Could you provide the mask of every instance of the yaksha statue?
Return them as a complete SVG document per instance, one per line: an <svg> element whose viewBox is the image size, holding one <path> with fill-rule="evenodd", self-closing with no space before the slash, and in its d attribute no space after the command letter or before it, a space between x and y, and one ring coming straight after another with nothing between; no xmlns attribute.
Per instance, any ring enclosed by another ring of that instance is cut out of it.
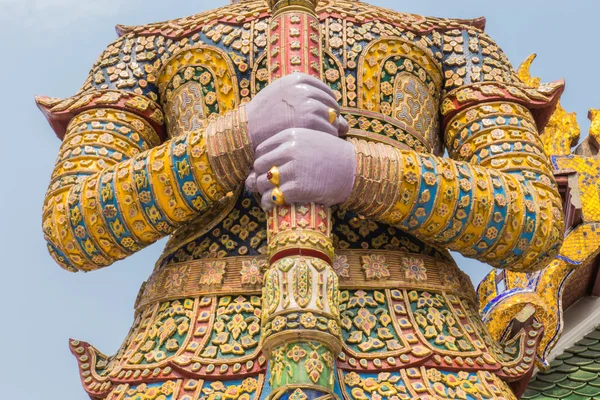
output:
<svg viewBox="0 0 600 400"><path fill-rule="evenodd" d="M108 266L170 234L169 241L151 276L138 292L132 329L117 353L109 358L85 342L71 341L85 389L92 399L228 400L289 399L391 400L416 398L511 399L519 396L533 371L536 350L543 328L533 315L517 319L502 342L495 341L480 319L473 284L451 259L449 249L505 270L528 272L541 268L556 255L563 233L561 199L539 136L563 90L562 81L533 88L521 82L503 53L483 31L485 21L428 18L386 10L357 1L259 0L243 2L178 20L135 27L117 26L120 37L99 57L81 91L67 100L39 97L38 104L63 142L44 203L43 228L52 258L67 271L91 271Z"/></svg>

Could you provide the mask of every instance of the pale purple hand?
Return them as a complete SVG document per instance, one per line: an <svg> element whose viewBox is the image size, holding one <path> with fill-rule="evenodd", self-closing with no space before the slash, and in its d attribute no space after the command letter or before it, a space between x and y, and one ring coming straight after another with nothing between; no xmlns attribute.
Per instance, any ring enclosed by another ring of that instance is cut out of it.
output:
<svg viewBox="0 0 600 400"><path fill-rule="evenodd" d="M264 142L257 148L254 169L250 174L246 182L246 187L251 191L260 193L262 197L262 207L266 210L271 209L274 205L271 199L271 192L274 187L265 174L274 166L278 167L280 174L280 188L284 194L286 203L307 203L312 202L328 206L344 203L350 195L353 186L356 167L355 153L353 144L328 133L302 128L295 128L282 131Z"/></svg>
<svg viewBox="0 0 600 400"><path fill-rule="evenodd" d="M340 116L332 125L329 119L329 110L333 108L339 116L340 108L330 88L321 81L306 74L295 73L279 79L259 92L246 106L248 121L248 130L253 149L254 151L262 143L276 134L290 128L305 128L328 133L337 136L348 132L348 125L344 118Z"/></svg>

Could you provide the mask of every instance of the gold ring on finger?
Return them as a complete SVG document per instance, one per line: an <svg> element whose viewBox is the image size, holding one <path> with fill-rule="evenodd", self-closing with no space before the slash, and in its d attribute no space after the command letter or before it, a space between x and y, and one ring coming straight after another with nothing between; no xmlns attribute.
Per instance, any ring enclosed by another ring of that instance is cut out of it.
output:
<svg viewBox="0 0 600 400"><path fill-rule="evenodd" d="M273 166L267 173L267 179L275 186L279 186L280 184L280 173L277 167Z"/></svg>
<svg viewBox="0 0 600 400"><path fill-rule="evenodd" d="M329 121L332 125L338 117L337 111L333 108L330 108L328 112L329 114Z"/></svg>
<svg viewBox="0 0 600 400"><path fill-rule="evenodd" d="M277 187L272 190L271 195L271 199L275 205L285 205L285 198L283 192Z"/></svg>

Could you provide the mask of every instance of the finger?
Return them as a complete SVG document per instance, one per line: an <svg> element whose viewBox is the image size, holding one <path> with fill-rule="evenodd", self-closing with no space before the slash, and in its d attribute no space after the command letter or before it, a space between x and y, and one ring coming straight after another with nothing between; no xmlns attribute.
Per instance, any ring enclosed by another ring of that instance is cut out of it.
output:
<svg viewBox="0 0 600 400"><path fill-rule="evenodd" d="M329 108L333 108L339 115L340 111L340 106L335 97L332 93L320 91L312 91L309 96L310 99L316 100L322 103Z"/></svg>
<svg viewBox="0 0 600 400"><path fill-rule="evenodd" d="M324 108L322 104L315 112L310 121L310 129L318 131L327 133L334 136L338 136L339 132L339 122L337 116L332 123L330 113L333 108L325 107ZM338 114L338 112L334 110L335 113Z"/></svg>
<svg viewBox="0 0 600 400"><path fill-rule="evenodd" d="M290 149L291 145L286 144L276 149L271 152L267 153L261 157L256 159L254 163L254 170L257 174L257 178L263 175L266 175L269 170L274 166L281 168L289 161L291 152Z"/></svg>
<svg viewBox="0 0 600 400"><path fill-rule="evenodd" d="M322 91L328 94L330 97L335 98L333 91L324 82L317 78L307 74L303 73L292 74L292 76L296 78L297 82L309 85Z"/></svg>
<svg viewBox="0 0 600 400"><path fill-rule="evenodd" d="M348 133L349 129L349 125L347 121L344 117L340 115L338 118L338 134L341 136L345 135Z"/></svg>
<svg viewBox="0 0 600 400"><path fill-rule="evenodd" d="M257 176L253 169L251 170L245 182L245 186L248 191L253 192L258 192L257 185Z"/></svg>
<svg viewBox="0 0 600 400"><path fill-rule="evenodd" d="M286 204L303 203L311 202L315 200L315 198L308 198L306 192L298 182L294 181L293 177L284 181L283 181L279 188L283 194ZM271 193L272 189L266 192L267 193ZM273 201L271 196L270 198L272 202Z"/></svg>
<svg viewBox="0 0 600 400"><path fill-rule="evenodd" d="M255 153L255 163L260 159L265 157L275 152L278 154L288 149L294 141L294 136L283 131L264 142L257 149ZM254 168L258 175L266 172L262 170L257 169L256 164ZM261 166L262 162L257 165Z"/></svg>
<svg viewBox="0 0 600 400"><path fill-rule="evenodd" d="M299 190L297 185L293 182L288 182L279 187L284 196L285 204L301 203L305 203L309 202L313 200L305 198L308 196L302 194L302 190ZM273 187L262 194L261 201L261 205L264 210L267 211L271 209L276 205L272 193Z"/></svg>
<svg viewBox="0 0 600 400"><path fill-rule="evenodd" d="M291 180L282 183L279 188L284 195L286 204L306 203L313 202L328 206L332 205L330 198L324 197L325 191L307 190L305 186L298 182ZM264 193L270 194L272 190L271 189Z"/></svg>
<svg viewBox="0 0 600 400"><path fill-rule="evenodd" d="M272 209L275 205L274 200L273 202L271 190L269 190L262 195L261 200L261 205L264 211L268 211Z"/></svg>
<svg viewBox="0 0 600 400"><path fill-rule="evenodd" d="M255 160L273 151L280 146L285 142L287 138L281 132L266 140L257 147L255 153Z"/></svg>
<svg viewBox="0 0 600 400"><path fill-rule="evenodd" d="M271 183L267 177L267 173L262 175L258 176L256 182L257 188L258 193L264 194L272 190L275 186L272 182Z"/></svg>
<svg viewBox="0 0 600 400"><path fill-rule="evenodd" d="M271 190L276 186L268 179L268 173L265 174L258 175L256 181L257 188L259 193L265 193ZM280 181L279 186L287 182L292 182L294 178L290 167L290 163L280 165L273 165L278 168L280 178L279 181Z"/></svg>
<svg viewBox="0 0 600 400"><path fill-rule="evenodd" d="M340 108L337 102L333 101L328 104L325 103L321 100L316 100L312 99L307 101L307 109L309 114L301 116L304 120L303 127L314 130L328 133L337 137L339 133L339 123L338 119L340 112ZM336 115L335 119L331 122L332 112Z"/></svg>

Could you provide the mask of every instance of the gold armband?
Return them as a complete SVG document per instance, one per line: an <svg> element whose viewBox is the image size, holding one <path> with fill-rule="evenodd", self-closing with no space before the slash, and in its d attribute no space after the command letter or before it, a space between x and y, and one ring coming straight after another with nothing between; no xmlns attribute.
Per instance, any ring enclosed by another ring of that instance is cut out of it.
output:
<svg viewBox="0 0 600 400"><path fill-rule="evenodd" d="M246 178L249 170L253 162L253 157L249 135L248 136L246 109L243 104L238 110L232 111L220 117L208 126L206 131L208 159L218 181L229 192L234 191Z"/></svg>
<svg viewBox="0 0 600 400"><path fill-rule="evenodd" d="M396 202L399 195L399 184L402 179L402 163L401 156L398 150L392 147L381 144L370 143L363 140L353 139L348 139L355 147L357 166L354 186L350 196L344 207L354 210L362 215L369 216L380 215L387 212Z"/></svg>

